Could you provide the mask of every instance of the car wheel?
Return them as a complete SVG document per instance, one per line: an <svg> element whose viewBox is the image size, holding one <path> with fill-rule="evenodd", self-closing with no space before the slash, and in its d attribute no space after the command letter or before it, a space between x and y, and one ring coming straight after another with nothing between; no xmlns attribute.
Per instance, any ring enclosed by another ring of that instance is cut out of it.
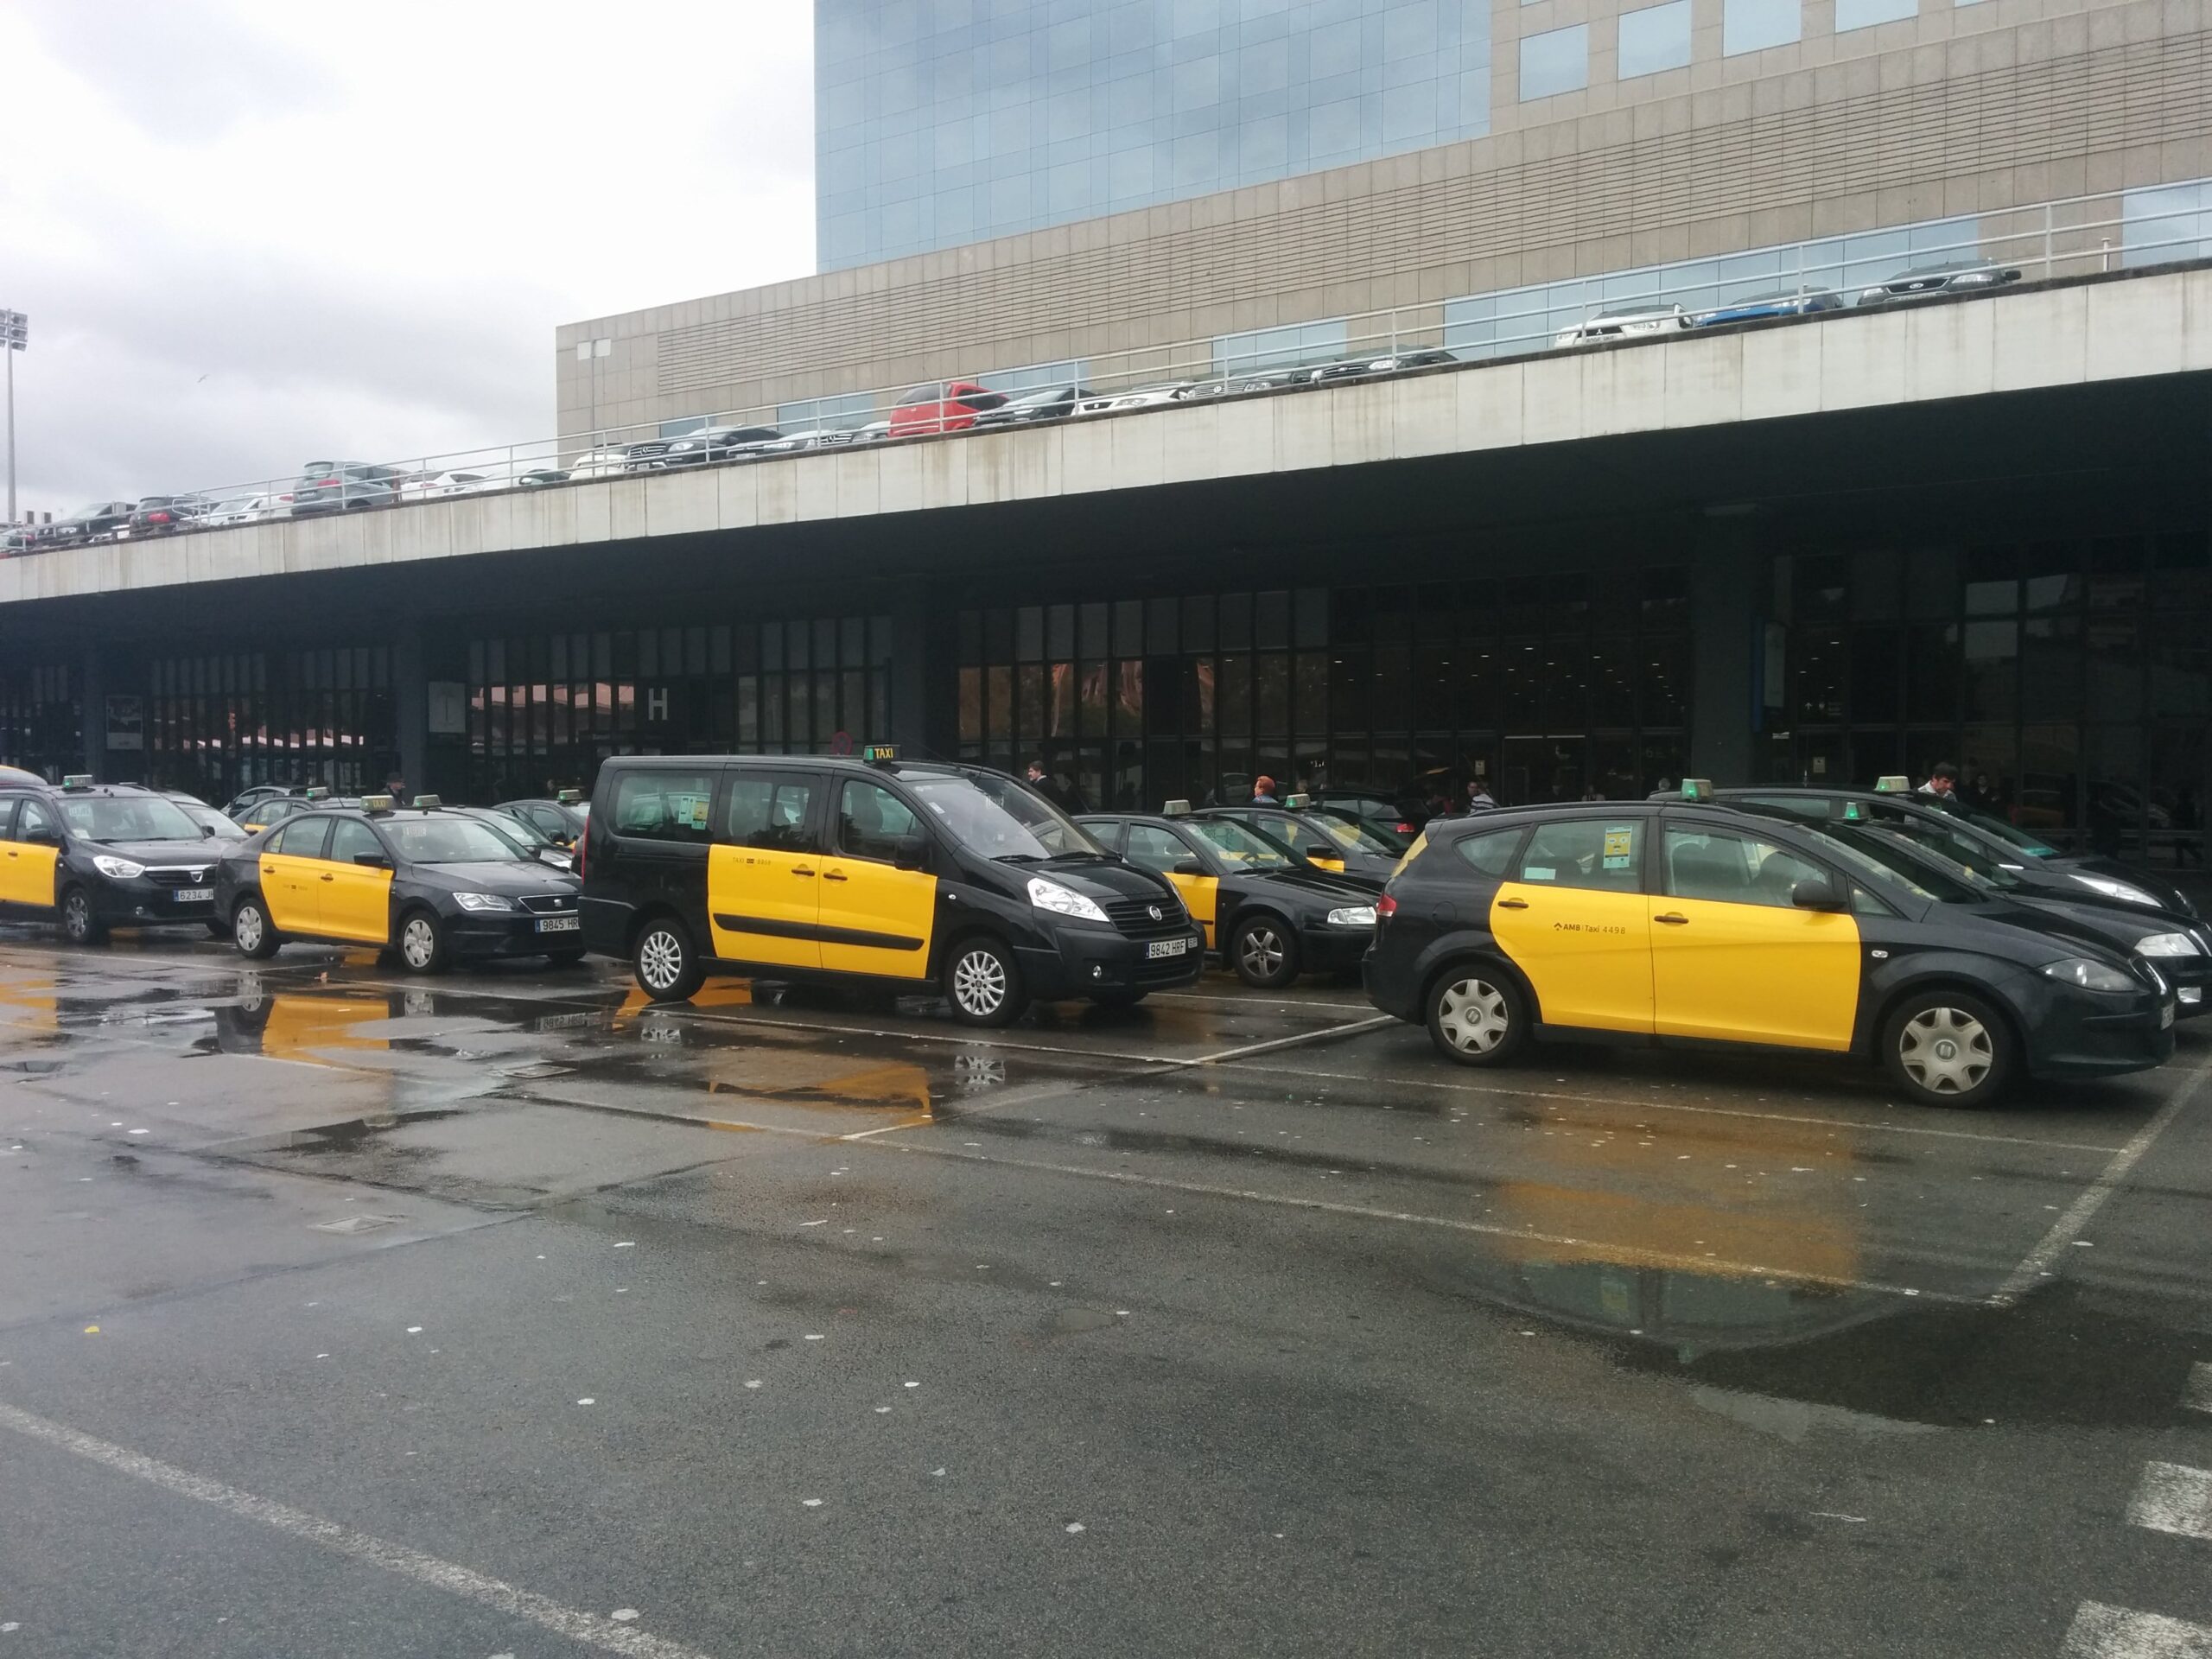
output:
<svg viewBox="0 0 2212 1659"><path fill-rule="evenodd" d="M1499 1065L1513 1058L1527 1040L1530 1026L1523 1001L1516 985L1486 964L1474 962L1446 971L1436 982L1429 994L1427 1021L1434 1046L1449 1058L1468 1065Z"/></svg>
<svg viewBox="0 0 2212 1659"><path fill-rule="evenodd" d="M397 946L402 963L410 972L427 975L442 972L448 965L448 951L444 931L436 917L429 911L419 909L409 912L401 920Z"/></svg>
<svg viewBox="0 0 2212 1659"><path fill-rule="evenodd" d="M263 960L273 956L281 944L277 932L269 919L263 900L258 895L250 895L239 901L232 916L231 938L240 953L250 959Z"/></svg>
<svg viewBox="0 0 2212 1659"><path fill-rule="evenodd" d="M99 944L105 938L105 930L95 915L88 894L83 888L73 887L63 893L60 906L61 928L67 941L74 945L87 946Z"/></svg>
<svg viewBox="0 0 2212 1659"><path fill-rule="evenodd" d="M650 999L657 1002L683 1001L693 995L704 978L687 931L671 917L660 917L650 921L639 933L633 950L633 970L637 982Z"/></svg>
<svg viewBox="0 0 2212 1659"><path fill-rule="evenodd" d="M1300 973L1299 946L1295 934L1287 923L1272 914L1249 918L1238 925L1232 938L1230 954L1234 969L1246 983L1260 988L1278 988L1288 985Z"/></svg>
<svg viewBox="0 0 2212 1659"><path fill-rule="evenodd" d="M943 988L956 1020L966 1025L986 1027L1004 1027L1019 1016L1027 1002L1010 949L993 938L977 937L960 942L947 957L942 971Z"/></svg>
<svg viewBox="0 0 2212 1659"><path fill-rule="evenodd" d="M1882 1057L1892 1081L1910 1097L1924 1104L1980 1107L1993 1102L2009 1089L2017 1064L2017 1042L2004 1019L1983 1000L1962 992L1941 988L1909 996L1891 1015L1885 1027Z"/></svg>

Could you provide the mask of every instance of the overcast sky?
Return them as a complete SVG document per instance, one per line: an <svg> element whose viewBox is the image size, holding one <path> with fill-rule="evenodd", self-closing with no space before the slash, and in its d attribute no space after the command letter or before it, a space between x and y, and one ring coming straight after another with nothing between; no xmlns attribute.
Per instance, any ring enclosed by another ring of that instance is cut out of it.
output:
<svg viewBox="0 0 2212 1659"><path fill-rule="evenodd" d="M6 125L0 144L0 305L29 315L31 349L16 359L20 505L59 513L94 498L120 498L279 475L313 458L378 460L552 435L556 324L801 275L813 270L811 9L807 0L747 0L639 9L565 0L5 0L0 10Z"/></svg>

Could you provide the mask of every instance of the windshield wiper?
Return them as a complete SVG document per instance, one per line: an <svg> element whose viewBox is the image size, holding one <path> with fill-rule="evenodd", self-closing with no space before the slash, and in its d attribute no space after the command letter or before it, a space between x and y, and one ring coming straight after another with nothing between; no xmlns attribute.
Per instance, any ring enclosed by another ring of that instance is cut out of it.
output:
<svg viewBox="0 0 2212 1659"><path fill-rule="evenodd" d="M1045 858L1034 854L1015 852L993 855L994 861L1012 863L1042 863L1047 861Z"/></svg>

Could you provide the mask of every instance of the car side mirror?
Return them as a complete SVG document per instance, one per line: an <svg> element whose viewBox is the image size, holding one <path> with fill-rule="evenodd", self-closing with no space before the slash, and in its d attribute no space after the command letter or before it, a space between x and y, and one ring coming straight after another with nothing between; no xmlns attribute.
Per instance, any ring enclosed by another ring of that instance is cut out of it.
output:
<svg viewBox="0 0 2212 1659"><path fill-rule="evenodd" d="M1794 907L1822 912L1841 912L1848 907L1848 896L1830 879L1824 876L1799 881L1792 887L1791 897Z"/></svg>
<svg viewBox="0 0 2212 1659"><path fill-rule="evenodd" d="M36 826L26 830L21 838L26 844L58 847L60 843L59 836L52 829L43 826Z"/></svg>
<svg viewBox="0 0 2212 1659"><path fill-rule="evenodd" d="M201 838L213 838L216 834L215 827L211 824L203 823L198 826Z"/></svg>
<svg viewBox="0 0 2212 1659"><path fill-rule="evenodd" d="M381 852L362 852L355 855L353 861L358 866L367 868L388 869L394 868L390 855Z"/></svg>
<svg viewBox="0 0 2212 1659"><path fill-rule="evenodd" d="M1198 876L1204 874L1204 868L1200 862L1194 859L1183 859L1172 868L1171 874L1186 876Z"/></svg>
<svg viewBox="0 0 2212 1659"><path fill-rule="evenodd" d="M923 868L926 861L928 845L927 837L915 832L899 837L895 844L893 861L895 868L901 870L918 871Z"/></svg>

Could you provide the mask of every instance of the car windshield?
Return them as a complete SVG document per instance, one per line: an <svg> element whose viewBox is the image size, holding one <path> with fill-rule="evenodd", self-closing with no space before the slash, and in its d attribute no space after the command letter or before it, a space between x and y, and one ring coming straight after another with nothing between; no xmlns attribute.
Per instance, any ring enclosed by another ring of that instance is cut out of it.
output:
<svg viewBox="0 0 2212 1659"><path fill-rule="evenodd" d="M1316 815L1313 819L1332 839L1345 849L1367 853L1392 855L1402 850L1402 843L1395 843L1357 822L1331 815Z"/></svg>
<svg viewBox="0 0 2212 1659"><path fill-rule="evenodd" d="M243 838L246 833L242 826L217 809L199 802L175 802L177 808L198 827L211 830L218 836Z"/></svg>
<svg viewBox="0 0 2212 1659"><path fill-rule="evenodd" d="M93 841L126 842L163 841L198 841L202 839L196 825L174 804L159 797L95 797L65 800L60 804L61 816L71 834Z"/></svg>
<svg viewBox="0 0 2212 1659"><path fill-rule="evenodd" d="M396 845L399 857L410 862L428 864L512 861L525 856L518 844L480 820L457 816L392 818L383 823L384 832Z"/></svg>
<svg viewBox="0 0 2212 1659"><path fill-rule="evenodd" d="M1827 852L1859 877L1870 876L1904 887L1918 899L1955 904L1982 902L1988 895L1985 884L1978 887L1970 874L1961 868L1948 875L1936 868L1942 861L1916 852L1907 844L1859 827L1831 823L1821 826L1799 825L1821 839Z"/></svg>
<svg viewBox="0 0 2212 1659"><path fill-rule="evenodd" d="M1980 811L1945 809L1971 824L2030 856L2040 859L2056 856L2057 849L2006 820Z"/></svg>
<svg viewBox="0 0 2212 1659"><path fill-rule="evenodd" d="M481 819L496 830L527 847L551 846L551 839L535 824L517 813L500 812L496 818Z"/></svg>
<svg viewBox="0 0 2212 1659"><path fill-rule="evenodd" d="M1042 797L1011 779L986 775L907 774L905 779L941 827L961 847L986 857L1012 862L1039 862L1071 856L1106 856L1089 834Z"/></svg>
<svg viewBox="0 0 2212 1659"><path fill-rule="evenodd" d="M1294 861L1279 843L1231 820L1210 818L1192 820L1189 827L1212 847L1229 863L1244 868L1269 870L1294 868Z"/></svg>
<svg viewBox="0 0 2212 1659"><path fill-rule="evenodd" d="M110 509L110 504L103 503L87 504L55 522L79 522L106 515Z"/></svg>

